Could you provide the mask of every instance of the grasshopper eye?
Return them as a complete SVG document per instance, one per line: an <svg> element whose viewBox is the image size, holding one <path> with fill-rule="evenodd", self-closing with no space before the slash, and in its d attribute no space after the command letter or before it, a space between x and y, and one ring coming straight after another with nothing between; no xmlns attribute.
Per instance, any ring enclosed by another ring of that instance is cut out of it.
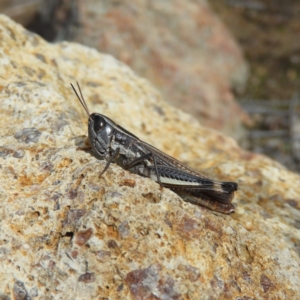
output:
<svg viewBox="0 0 300 300"><path fill-rule="evenodd" d="M94 131L98 133L99 132L103 130L106 124L105 119L100 116L96 116L94 120Z"/></svg>

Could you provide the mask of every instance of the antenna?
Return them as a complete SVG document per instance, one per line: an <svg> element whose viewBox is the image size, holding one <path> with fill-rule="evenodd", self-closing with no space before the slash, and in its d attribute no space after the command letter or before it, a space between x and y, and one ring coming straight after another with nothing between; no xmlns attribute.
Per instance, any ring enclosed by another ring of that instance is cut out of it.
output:
<svg viewBox="0 0 300 300"><path fill-rule="evenodd" d="M87 105L85 101L80 87L78 82L75 83L77 83L78 91L79 89L80 97L79 95L72 83L70 83L71 86L78 99L85 110L88 116L90 116L90 115Z"/></svg>

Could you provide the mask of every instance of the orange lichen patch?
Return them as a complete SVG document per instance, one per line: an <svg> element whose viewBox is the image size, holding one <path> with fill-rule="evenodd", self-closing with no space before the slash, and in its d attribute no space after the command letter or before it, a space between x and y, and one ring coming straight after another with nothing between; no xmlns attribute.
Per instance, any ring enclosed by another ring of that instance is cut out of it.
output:
<svg viewBox="0 0 300 300"><path fill-rule="evenodd" d="M67 158L63 158L58 166L58 168L60 168L69 167L73 161L71 160L73 159Z"/></svg>
<svg viewBox="0 0 300 300"><path fill-rule="evenodd" d="M40 184L49 176L49 173L44 173L39 175L36 177L36 181L39 185Z"/></svg>
<svg viewBox="0 0 300 300"><path fill-rule="evenodd" d="M184 240L182 239L180 239L176 242L177 243L173 245L172 249L172 253L177 253L183 255L186 253L186 244Z"/></svg>
<svg viewBox="0 0 300 300"><path fill-rule="evenodd" d="M105 286L101 287L103 286L98 285L97 288L97 294L100 295L105 298L106 297L107 299L110 293L109 289Z"/></svg>
<svg viewBox="0 0 300 300"><path fill-rule="evenodd" d="M136 181L134 179L130 178L126 178L124 179L120 182L120 186L124 186L133 187L136 185Z"/></svg>
<svg viewBox="0 0 300 300"><path fill-rule="evenodd" d="M115 227L116 226L107 226L107 228L106 233L109 238L113 238L117 239L118 237L118 232Z"/></svg>
<svg viewBox="0 0 300 300"><path fill-rule="evenodd" d="M69 267L68 272L70 275L77 274L77 270L70 268Z"/></svg>
<svg viewBox="0 0 300 300"><path fill-rule="evenodd" d="M41 184L49 175L49 173L44 173L36 176L31 176L23 175L18 177L18 180L21 186L30 186L36 184Z"/></svg>
<svg viewBox="0 0 300 300"><path fill-rule="evenodd" d="M112 209L118 209L119 208L119 204L114 203L109 206L111 210Z"/></svg>
<svg viewBox="0 0 300 300"><path fill-rule="evenodd" d="M97 231L94 235L96 237L100 240L103 240L105 238L105 234L101 231Z"/></svg>
<svg viewBox="0 0 300 300"><path fill-rule="evenodd" d="M25 175L21 176L19 176L18 179L22 187L23 186L28 186L33 184L33 178L31 177L29 177Z"/></svg>
<svg viewBox="0 0 300 300"><path fill-rule="evenodd" d="M15 224L10 224L10 227L12 231L18 234L23 234L23 229L22 225L14 223Z"/></svg>

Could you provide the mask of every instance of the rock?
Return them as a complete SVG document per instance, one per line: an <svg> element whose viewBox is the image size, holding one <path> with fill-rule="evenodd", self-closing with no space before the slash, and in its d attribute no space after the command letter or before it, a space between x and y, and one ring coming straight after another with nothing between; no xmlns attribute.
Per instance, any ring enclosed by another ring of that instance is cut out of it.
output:
<svg viewBox="0 0 300 300"><path fill-rule="evenodd" d="M90 1L82 2L80 6L80 26L75 40L86 45L94 47L102 52L109 53L130 66L138 73L150 80L161 92L165 100L196 117L202 124L230 134L231 136L241 138L242 128L241 124L249 121L246 115L236 102L232 90L243 90L248 76L248 68L239 47L231 35L215 14L211 10L207 2L202 0L189 0L182 2L181 0L163 1L132 0L130 1Z"/></svg>
<svg viewBox="0 0 300 300"><path fill-rule="evenodd" d="M37 13L42 6L44 1L42 0L24 0L22 1L1 1L0 6L0 10L3 14L7 15L11 18L19 23L22 23L23 25L27 25Z"/></svg>
<svg viewBox="0 0 300 300"><path fill-rule="evenodd" d="M300 177L273 161L263 156L246 152L239 148L234 140L218 132L201 126L194 118L167 104L149 82L135 74L131 69L112 57L83 46L69 43L50 45L4 16L0 16L0 96L1 100L0 115L1 136L0 145L0 201L1 205L0 246L0 299L178 299L298 299L300 295L300 230ZM90 110L105 114L142 139L215 179L237 181L240 188L234 200L237 207L235 214L224 215L187 203L168 189L160 189L159 185L149 179L131 174L113 163L103 176L99 176L105 165L84 148L87 134L87 116L69 86L77 80L80 84Z"/></svg>

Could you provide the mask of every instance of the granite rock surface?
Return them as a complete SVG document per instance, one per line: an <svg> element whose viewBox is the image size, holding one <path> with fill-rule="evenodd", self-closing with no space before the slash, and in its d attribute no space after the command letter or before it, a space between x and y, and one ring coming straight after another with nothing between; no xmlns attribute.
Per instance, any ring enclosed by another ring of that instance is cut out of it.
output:
<svg viewBox="0 0 300 300"><path fill-rule="evenodd" d="M194 118L167 104L148 81L138 76L128 67L111 56L77 44L65 43L50 45L4 16L0 16L0 268L0 299L248 299L300 299L300 177L264 156L242 151L234 140L218 132L201 126ZM234 200L236 212L230 215L219 214L183 201L179 196L148 179L129 173L113 163L102 177L98 176L106 165L86 150L87 116L70 88L70 83L80 82L89 110L105 114L142 139L215 179L239 182L239 189Z"/></svg>

